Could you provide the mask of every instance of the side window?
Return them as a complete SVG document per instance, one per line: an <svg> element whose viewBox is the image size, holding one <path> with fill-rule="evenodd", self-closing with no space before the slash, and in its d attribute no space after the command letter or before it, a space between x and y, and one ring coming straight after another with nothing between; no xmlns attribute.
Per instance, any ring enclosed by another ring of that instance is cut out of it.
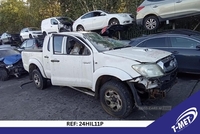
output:
<svg viewBox="0 0 200 134"><path fill-rule="evenodd" d="M71 37L69 37L67 43L67 54L72 55L90 55L90 51L89 50L86 46L76 39Z"/></svg>
<svg viewBox="0 0 200 134"><path fill-rule="evenodd" d="M172 47L185 48L196 48L196 47L199 43L198 42L187 38L177 37L171 37L170 39Z"/></svg>
<svg viewBox="0 0 200 134"><path fill-rule="evenodd" d="M27 40L27 47L32 47L33 43L33 39L29 40Z"/></svg>
<svg viewBox="0 0 200 134"><path fill-rule="evenodd" d="M95 12L93 13L94 17L99 16L101 16L101 12Z"/></svg>
<svg viewBox="0 0 200 134"><path fill-rule="evenodd" d="M150 39L145 41L138 46L142 47L167 47L166 38L164 37L160 38L156 38Z"/></svg>
<svg viewBox="0 0 200 134"><path fill-rule="evenodd" d="M93 17L93 13L89 13L85 15L80 19L84 19Z"/></svg>
<svg viewBox="0 0 200 134"><path fill-rule="evenodd" d="M62 48L63 36L54 36L53 39L53 50L54 54L61 54L62 52Z"/></svg>
<svg viewBox="0 0 200 134"><path fill-rule="evenodd" d="M53 19L51 19L51 24L53 25L57 25L58 24L57 20Z"/></svg>

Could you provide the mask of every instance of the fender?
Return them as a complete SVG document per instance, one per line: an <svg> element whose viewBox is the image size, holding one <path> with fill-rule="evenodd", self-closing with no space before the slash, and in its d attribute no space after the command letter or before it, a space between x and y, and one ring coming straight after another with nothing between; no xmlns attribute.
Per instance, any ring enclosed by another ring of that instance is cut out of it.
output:
<svg viewBox="0 0 200 134"><path fill-rule="evenodd" d="M29 68L31 64L33 64L37 66L44 78L48 78L47 77L45 73L44 69L40 61L36 59L30 59L29 62Z"/></svg>
<svg viewBox="0 0 200 134"><path fill-rule="evenodd" d="M105 76L106 75L115 77L121 80L122 81L131 80L132 78L128 73L118 68L110 67L103 67L99 69L94 72L93 77L93 84L92 89L95 93L95 89L96 83L99 77L100 78L101 76ZM139 73L138 76L140 76Z"/></svg>

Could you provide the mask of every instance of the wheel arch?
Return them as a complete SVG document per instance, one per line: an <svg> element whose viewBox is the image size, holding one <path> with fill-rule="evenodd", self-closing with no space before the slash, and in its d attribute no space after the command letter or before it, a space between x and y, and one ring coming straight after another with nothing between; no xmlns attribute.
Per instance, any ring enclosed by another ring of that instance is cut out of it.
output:
<svg viewBox="0 0 200 134"><path fill-rule="evenodd" d="M155 16L159 21L160 24L160 17L159 17L155 14L149 14L145 16L142 21L142 25L144 25L145 18L149 17L150 16Z"/></svg>
<svg viewBox="0 0 200 134"><path fill-rule="evenodd" d="M43 69L42 64L38 61L34 59L33 59L29 61L30 65L29 63L29 78L32 79L31 75L34 69L38 69L41 73L44 78L46 78L46 73L45 75L44 68Z"/></svg>
<svg viewBox="0 0 200 134"><path fill-rule="evenodd" d="M125 83L127 82L125 81L132 79L132 77L127 73L122 70L115 68L106 67L99 69L96 71L95 70L94 76L93 89L91 90L95 91L95 98L99 99L99 92L102 85L108 81L113 80L119 81L124 83L125 85L129 85Z"/></svg>
<svg viewBox="0 0 200 134"><path fill-rule="evenodd" d="M113 17L109 19L108 24L109 26L110 24L110 22L115 19L119 21L119 23L120 23L119 19L117 17Z"/></svg>

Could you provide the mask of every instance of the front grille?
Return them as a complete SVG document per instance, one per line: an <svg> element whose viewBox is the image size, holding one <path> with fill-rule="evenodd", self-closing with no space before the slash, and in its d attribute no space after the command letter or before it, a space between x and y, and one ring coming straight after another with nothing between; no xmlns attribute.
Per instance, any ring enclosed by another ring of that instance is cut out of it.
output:
<svg viewBox="0 0 200 134"><path fill-rule="evenodd" d="M167 73L177 68L177 62L174 56L172 55L169 56L164 58L158 61L157 64L162 68L165 73Z"/></svg>

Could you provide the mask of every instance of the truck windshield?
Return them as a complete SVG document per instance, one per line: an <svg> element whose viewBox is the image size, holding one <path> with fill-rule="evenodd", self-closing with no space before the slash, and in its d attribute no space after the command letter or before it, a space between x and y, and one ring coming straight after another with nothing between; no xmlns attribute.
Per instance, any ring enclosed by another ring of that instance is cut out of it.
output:
<svg viewBox="0 0 200 134"><path fill-rule="evenodd" d="M96 33L84 33L84 37L88 39L95 48L100 52L107 51L115 49L123 48L126 47L130 47L130 46L126 44L128 43L124 43L121 41L106 37L103 37Z"/></svg>

